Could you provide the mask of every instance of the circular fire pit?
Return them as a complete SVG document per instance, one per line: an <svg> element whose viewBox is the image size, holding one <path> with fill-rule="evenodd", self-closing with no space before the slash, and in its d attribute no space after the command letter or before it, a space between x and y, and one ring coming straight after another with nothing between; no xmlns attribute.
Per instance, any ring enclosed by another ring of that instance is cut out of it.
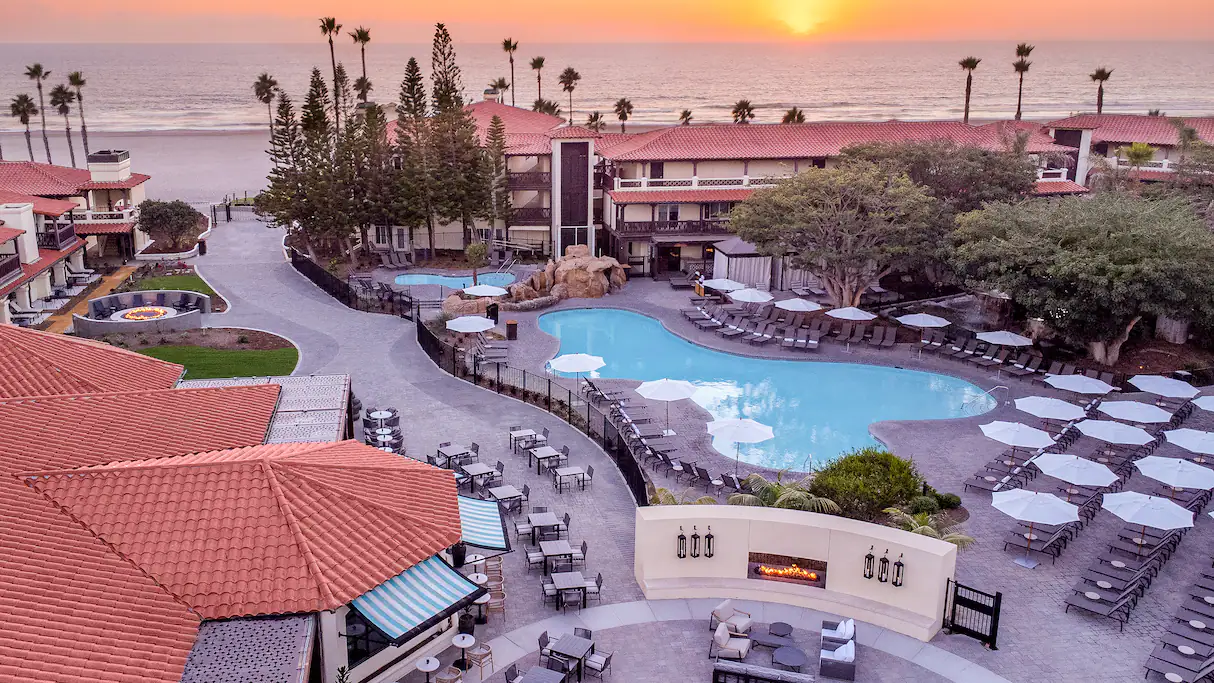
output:
<svg viewBox="0 0 1214 683"><path fill-rule="evenodd" d="M178 313L176 309L162 306L152 306L146 305L120 310L114 313L110 317L111 320L120 321L133 321L137 322L157 320L174 317Z"/></svg>

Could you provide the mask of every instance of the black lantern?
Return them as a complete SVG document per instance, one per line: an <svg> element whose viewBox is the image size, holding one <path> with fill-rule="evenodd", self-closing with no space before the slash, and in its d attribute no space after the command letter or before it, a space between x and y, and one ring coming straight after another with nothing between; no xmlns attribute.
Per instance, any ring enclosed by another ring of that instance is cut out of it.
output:
<svg viewBox="0 0 1214 683"><path fill-rule="evenodd" d="M889 578L890 563L887 556L888 554L888 548L879 561L879 565L877 577L879 582L883 583L888 582Z"/></svg>
<svg viewBox="0 0 1214 683"><path fill-rule="evenodd" d="M683 531L682 525L680 527L680 532L677 538L677 557L681 559L686 558L687 554L687 538Z"/></svg>
<svg viewBox="0 0 1214 683"><path fill-rule="evenodd" d="M892 584L893 586L898 587L903 586L904 572L905 567L902 561L903 554L901 552L898 559L893 565L894 569Z"/></svg>
<svg viewBox="0 0 1214 683"><path fill-rule="evenodd" d="M711 527L709 524L708 531L704 537L705 545L704 556L707 558L712 558L715 550L714 536L711 531Z"/></svg>
<svg viewBox="0 0 1214 683"><path fill-rule="evenodd" d="M691 537L691 558L698 558L700 555L700 543L701 537L696 530L696 526L693 525L693 533Z"/></svg>
<svg viewBox="0 0 1214 683"><path fill-rule="evenodd" d="M870 546L870 551L864 556L864 566L863 575L865 579L872 579L874 575L875 556L872 551L874 546Z"/></svg>

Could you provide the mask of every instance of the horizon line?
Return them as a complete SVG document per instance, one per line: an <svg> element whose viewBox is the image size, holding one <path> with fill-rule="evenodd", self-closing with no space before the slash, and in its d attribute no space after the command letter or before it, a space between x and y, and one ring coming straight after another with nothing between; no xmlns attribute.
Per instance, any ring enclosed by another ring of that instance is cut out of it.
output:
<svg viewBox="0 0 1214 683"><path fill-rule="evenodd" d="M998 43L1010 41L1024 41L1024 35L1016 38L988 38L974 39L952 38L854 38L846 39L818 38L794 38L763 40L682 40L656 41L648 40L560 41L538 41L530 44L539 45L760 45L815 45L838 44L950 44ZM12 46L33 45L255 45L312 45L322 41L305 40L291 41L111 41L44 41L10 40L5 43ZM1214 44L1214 38L1190 38L1177 40L1164 37L1139 39L1099 38L1065 38L1029 39L1039 43L1084 43L1088 44L1105 43L1173 43ZM373 41L379 45L428 45L430 41ZM497 46L497 42L483 41L461 41L457 40L455 44Z"/></svg>

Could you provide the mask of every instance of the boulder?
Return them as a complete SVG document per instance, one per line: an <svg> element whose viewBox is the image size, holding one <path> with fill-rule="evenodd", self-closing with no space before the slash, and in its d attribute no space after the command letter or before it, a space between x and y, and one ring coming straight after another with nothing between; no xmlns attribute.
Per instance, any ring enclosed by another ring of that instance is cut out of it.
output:
<svg viewBox="0 0 1214 683"><path fill-rule="evenodd" d="M565 285L569 298L597 298L606 295L609 290L609 281L601 272L592 272L582 269L572 269L565 272L559 279L560 284Z"/></svg>
<svg viewBox="0 0 1214 683"><path fill-rule="evenodd" d="M518 302L531 300L541 296L535 287L525 282L511 284L507 289L512 300Z"/></svg>
<svg viewBox="0 0 1214 683"><path fill-rule="evenodd" d="M565 258L576 257L590 257L590 251L588 245L570 245L565 248Z"/></svg>
<svg viewBox="0 0 1214 683"><path fill-rule="evenodd" d="M464 299L458 293L454 293L446 298L442 303L441 307L444 312L454 317L466 315L481 315L485 314L487 305L493 299L485 297L470 299Z"/></svg>
<svg viewBox="0 0 1214 683"><path fill-rule="evenodd" d="M567 285L563 284L557 284L552 287L550 294L550 296L559 301L570 297Z"/></svg>

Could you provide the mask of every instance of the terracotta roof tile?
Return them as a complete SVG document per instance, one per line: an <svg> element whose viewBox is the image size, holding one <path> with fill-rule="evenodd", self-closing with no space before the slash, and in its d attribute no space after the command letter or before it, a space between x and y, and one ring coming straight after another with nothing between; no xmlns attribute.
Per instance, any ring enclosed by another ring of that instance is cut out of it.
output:
<svg viewBox="0 0 1214 683"><path fill-rule="evenodd" d="M24 234L24 230L17 228L13 228L4 226L2 221L0 221L0 243L8 242L17 238Z"/></svg>
<svg viewBox="0 0 1214 683"><path fill-rule="evenodd" d="M54 196L71 196L80 194L79 187L91 180L91 173L86 169L77 169L28 161L0 162L0 188L27 195Z"/></svg>
<svg viewBox="0 0 1214 683"><path fill-rule="evenodd" d="M594 139L599 137L599 133L582 126L570 126L566 125L547 132L547 136L551 139Z"/></svg>
<svg viewBox="0 0 1214 683"><path fill-rule="evenodd" d="M1046 123L1049 128L1093 129L1092 143L1128 143L1139 142L1161 146L1173 146L1178 144L1178 136L1172 117L1122 114L1083 114ZM1183 119L1186 125L1197 130L1199 138L1208 143L1214 143L1214 117L1189 117Z"/></svg>
<svg viewBox="0 0 1214 683"><path fill-rule="evenodd" d="M56 217L60 216L78 207L74 202L48 198L16 192L0 188L0 204L19 203L32 203L34 214Z"/></svg>
<svg viewBox="0 0 1214 683"><path fill-rule="evenodd" d="M1067 180L1065 181L1037 181L1033 194L1039 196L1083 194L1090 192L1089 188L1072 181Z"/></svg>
<svg viewBox="0 0 1214 683"><path fill-rule="evenodd" d="M545 133L564 123L564 119L546 114L489 100L482 100L469 105L464 109L475 119L479 134L483 135L488 130L493 116L498 116L502 120L507 132L511 134Z"/></svg>
<svg viewBox="0 0 1214 683"><path fill-rule="evenodd" d="M77 222L75 225L75 231L78 236L88 236L108 234L123 234L130 233L135 226L134 222L112 223L85 223Z"/></svg>
<svg viewBox="0 0 1214 683"><path fill-rule="evenodd" d="M20 328L12 325L0 325L0 398L96 392L171 388L181 376L183 367L94 341Z"/></svg>
<svg viewBox="0 0 1214 683"><path fill-rule="evenodd" d="M731 188L725 189L668 189L646 190L612 190L607 192L614 204L630 204L672 203L677 202L687 203L743 201L753 193L753 189Z"/></svg>
<svg viewBox="0 0 1214 683"><path fill-rule="evenodd" d="M149 180L150 176L145 174L137 173L131 173L129 177L122 181L93 181L91 180L80 185L78 189L82 191L102 189L129 189L137 186Z"/></svg>

